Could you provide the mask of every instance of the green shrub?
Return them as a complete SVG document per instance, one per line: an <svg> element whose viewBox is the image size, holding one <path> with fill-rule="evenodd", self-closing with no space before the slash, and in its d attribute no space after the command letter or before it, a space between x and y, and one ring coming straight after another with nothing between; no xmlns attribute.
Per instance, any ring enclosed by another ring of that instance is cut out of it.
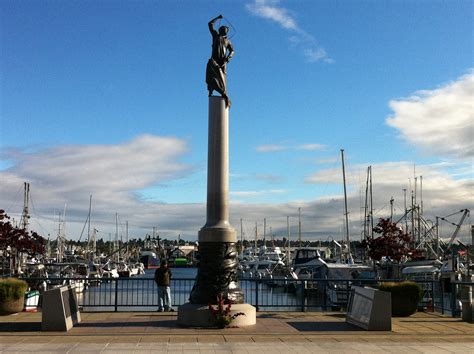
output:
<svg viewBox="0 0 474 354"><path fill-rule="evenodd" d="M24 297L25 292L28 288L28 284L25 281L14 278L7 278L5 279L0 279L0 302L11 300L17 300Z"/></svg>
<svg viewBox="0 0 474 354"><path fill-rule="evenodd" d="M392 305L392 316L397 317L405 317L410 315L416 312L418 304L421 300L423 296L423 291L422 287L418 284L414 282L409 281L399 282L389 282L383 283L379 286L379 290L389 292L391 293Z"/></svg>

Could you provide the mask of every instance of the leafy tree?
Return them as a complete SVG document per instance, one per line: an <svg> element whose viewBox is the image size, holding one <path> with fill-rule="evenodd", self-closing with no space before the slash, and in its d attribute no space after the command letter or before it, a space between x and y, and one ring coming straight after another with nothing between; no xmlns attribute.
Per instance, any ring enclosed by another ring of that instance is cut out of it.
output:
<svg viewBox="0 0 474 354"><path fill-rule="evenodd" d="M42 236L33 231L28 232L24 229L12 225L9 220L11 218L6 214L4 210L0 209L0 247L4 252L4 256L7 252L9 246L11 250L10 253L19 252L27 253L30 255L44 254L46 241Z"/></svg>
<svg viewBox="0 0 474 354"><path fill-rule="evenodd" d="M362 242L362 246L366 247L369 255L374 260L380 260L383 256L398 262L404 257L409 257L414 258L417 254L419 252L412 247L412 239L410 235L404 231L388 218L387 219L381 218L376 226L374 227L373 231L381 236L367 239Z"/></svg>

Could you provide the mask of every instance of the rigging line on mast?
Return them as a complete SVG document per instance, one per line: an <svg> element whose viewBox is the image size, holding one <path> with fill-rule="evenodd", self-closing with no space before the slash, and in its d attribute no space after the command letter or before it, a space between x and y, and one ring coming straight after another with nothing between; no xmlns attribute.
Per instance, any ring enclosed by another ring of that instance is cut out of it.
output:
<svg viewBox="0 0 474 354"><path fill-rule="evenodd" d="M459 211L458 211L443 217L438 217L441 219L447 218L455 215L461 213L465 212L465 211L469 209L463 209Z"/></svg>
<svg viewBox="0 0 474 354"><path fill-rule="evenodd" d="M13 201L9 207L5 209L7 211L11 209L18 204L19 198L20 200L19 195L20 195L22 190L23 190L23 186L20 186L17 191L14 195Z"/></svg>
<svg viewBox="0 0 474 354"><path fill-rule="evenodd" d="M83 233L87 224L89 220L89 214L88 217L86 219L81 232L80 236L78 240L78 242L80 242L83 235Z"/></svg>
<svg viewBox="0 0 474 354"><path fill-rule="evenodd" d="M377 216L377 214L385 210L388 206L386 203L385 205L384 205L377 209L373 210L373 216Z"/></svg>
<svg viewBox="0 0 474 354"><path fill-rule="evenodd" d="M47 234L48 233L44 227L43 229L43 227L39 221L38 218L39 217L47 219L45 217L38 213L33 202L31 191L30 190L29 196L29 200L31 203L32 208L33 212L33 214L37 216L33 221L38 224L38 225L42 230L43 232Z"/></svg>

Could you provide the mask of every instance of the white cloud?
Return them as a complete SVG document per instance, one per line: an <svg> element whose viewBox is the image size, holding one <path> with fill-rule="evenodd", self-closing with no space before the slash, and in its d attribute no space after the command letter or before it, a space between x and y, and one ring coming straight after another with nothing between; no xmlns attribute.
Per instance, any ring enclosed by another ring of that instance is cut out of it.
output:
<svg viewBox="0 0 474 354"><path fill-rule="evenodd" d="M334 60L328 57L327 53L325 49L321 47L318 47L314 48L309 48L304 50L304 54L308 62L312 62L310 63L316 62L322 60L327 63L332 64L330 63L334 63Z"/></svg>
<svg viewBox="0 0 474 354"><path fill-rule="evenodd" d="M298 31L299 28L295 20L288 10L284 8L276 6L280 2L277 0L256 0L251 4L247 4L246 7L249 11L255 15L271 20L277 23L282 27L286 29Z"/></svg>
<svg viewBox="0 0 474 354"><path fill-rule="evenodd" d="M399 130L401 136L410 143L421 148L429 153L444 156L462 158L472 158L474 153L474 70L463 76L451 83L436 89L419 91L409 98L389 101L394 114L386 120L387 124Z"/></svg>
<svg viewBox="0 0 474 354"><path fill-rule="evenodd" d="M261 145L255 148L256 151L262 153L274 152L283 151L318 151L325 150L326 146L322 144L318 144L312 143L314 144L289 145L283 144L267 144Z"/></svg>
<svg viewBox="0 0 474 354"><path fill-rule="evenodd" d="M256 151L259 152L265 153L268 152L273 152L285 150L287 149L286 147L282 145L272 144L268 144L264 145L261 145L257 147L256 146Z"/></svg>
<svg viewBox="0 0 474 354"><path fill-rule="evenodd" d="M438 164L415 165L417 179L416 190L416 196L418 205L423 200L425 218L434 221L436 216L445 216L465 208L472 210L474 206L473 190L474 184L471 178L458 178L457 173L458 169L463 170L463 165L454 166L443 163ZM390 216L390 198L395 197L395 219L400 218L404 212L404 190L405 188L408 207L410 207L411 199L411 191L415 191L414 164L409 162L387 162L372 165L372 177L375 218ZM360 235L361 211L364 205L367 165L355 165L346 168L346 178L349 189L348 200L352 229L351 234ZM320 206L318 210L323 210L325 205L339 204L342 209L342 173L341 168L332 168L319 171L306 178L307 183L323 185L335 184L340 186L340 193L333 196L325 196L319 199ZM470 242L469 227L467 222L463 227L459 237L466 242ZM442 237L449 237L454 230L444 226ZM422 187L420 177L422 175Z"/></svg>
<svg viewBox="0 0 474 354"><path fill-rule="evenodd" d="M339 161L341 159L338 157L330 157L326 158L318 159L316 162L319 164L333 164Z"/></svg>
<svg viewBox="0 0 474 354"><path fill-rule="evenodd" d="M119 212L119 234L125 236L125 220L129 221L130 237L142 237L155 227L162 237L175 240L178 234L187 239L196 239L198 231L205 223L206 209L204 202L191 204L161 203L141 199L136 192L140 189L161 183L169 183L193 172L192 166L179 162L188 147L184 140L146 135L124 143L115 145L61 146L34 152L17 151L10 153L11 167L0 172L0 206L17 219L21 211L22 198L21 189L24 180L31 182L31 228L45 235L50 234L53 239L56 235L58 214L66 204L67 238L78 239L87 216L89 203L89 194L93 195L92 206L92 226L100 230L98 236L107 239L115 234L115 213ZM340 192L332 190L333 196L326 195L311 202L289 201L285 203L250 203L244 200L253 198L256 202L263 196L287 194L287 189L271 189L231 191L230 216L232 225L238 229L241 217L250 230L257 221L261 230L264 217L268 225L278 237L286 236L286 215L290 216L292 238L297 234L298 207L302 208L303 239L335 237L341 239L344 228L341 168L322 170L307 178L307 182L320 184L331 183L340 183ZM416 165L417 175L423 175L423 192L426 217L433 219L434 215L442 216L464 208L472 208L472 196L473 184L463 168L459 169L454 164ZM406 162L392 162L373 165L374 201L377 217L389 215L389 198L394 195L397 216L403 205L403 188L408 188L408 179L413 177L413 164ZM361 187L365 187L365 165L348 166L347 170L349 189L349 202L351 234L354 239L360 238ZM470 239L464 228L459 236L466 242ZM453 231L449 225L444 227L445 237Z"/></svg>
<svg viewBox="0 0 474 354"><path fill-rule="evenodd" d="M271 174L256 174L254 177L254 179L262 181L269 183L280 183L284 180L282 176L275 175Z"/></svg>
<svg viewBox="0 0 474 354"><path fill-rule="evenodd" d="M232 191L231 190L230 195L234 197L256 197L271 194L277 194L286 193L286 190L282 189L270 189L272 190L268 190L248 191Z"/></svg>
<svg viewBox="0 0 474 354"><path fill-rule="evenodd" d="M295 147L296 150L317 151L323 150L326 148L325 145L319 144L305 144Z"/></svg>
<svg viewBox="0 0 474 354"><path fill-rule="evenodd" d="M85 218L84 208L88 207L89 195L93 194L93 201L96 217L103 220L116 212L133 215L137 218L146 213L148 206L136 195L140 189L182 177L192 172L192 167L178 161L188 148L185 141L176 138L142 135L126 143L113 145L80 145L60 146L33 152L15 151L13 155L4 156L12 161L12 166L0 172L1 183L0 188L0 198L4 208L15 204L18 199L17 190L26 181L31 184L32 194L39 212L47 218L55 218L52 211L61 209L67 204L67 211L71 219L78 218Z"/></svg>
<svg viewBox="0 0 474 354"><path fill-rule="evenodd" d="M331 64L335 61L329 57L325 49L319 45L315 37L308 33L299 26L294 16L289 10L284 7L280 6L280 0L254 0L253 3L247 4L246 7L249 12L254 15L274 22L287 31L294 33L289 38L290 43L298 47L302 52L308 62L312 63L322 61Z"/></svg>
<svg viewBox="0 0 474 354"><path fill-rule="evenodd" d="M407 197L409 201L411 191L415 189L415 175L417 179L417 198L421 197L421 187L425 205L440 215L449 211L472 207L473 202L472 191L473 184L470 178L456 178L456 169L450 173L448 169L453 167L442 163L438 164L414 165L408 162L387 162L372 165L372 173L373 193L379 205L386 205L391 196L396 196L399 201L403 201L403 189L407 189ZM365 193L367 165L354 165L346 169L346 176L347 184L352 187L352 192L355 197L361 190ZM340 168L333 168L319 171L306 178L304 182L312 184L340 184L342 189L342 173Z"/></svg>

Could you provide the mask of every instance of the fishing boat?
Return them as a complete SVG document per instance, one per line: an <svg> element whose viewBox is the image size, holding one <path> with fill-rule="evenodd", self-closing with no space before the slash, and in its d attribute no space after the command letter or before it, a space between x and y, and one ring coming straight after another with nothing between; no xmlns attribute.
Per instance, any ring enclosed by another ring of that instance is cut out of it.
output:
<svg viewBox="0 0 474 354"><path fill-rule="evenodd" d="M142 249L140 252L140 262L144 264L145 269L154 269L159 267L160 263L160 262L159 258L154 250L150 249Z"/></svg>

